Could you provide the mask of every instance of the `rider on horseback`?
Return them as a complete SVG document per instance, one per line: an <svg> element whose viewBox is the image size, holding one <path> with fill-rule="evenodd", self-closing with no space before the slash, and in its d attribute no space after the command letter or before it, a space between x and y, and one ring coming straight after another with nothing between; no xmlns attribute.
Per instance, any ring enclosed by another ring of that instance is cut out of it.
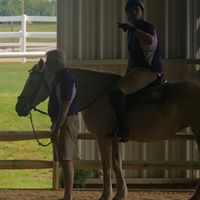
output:
<svg viewBox="0 0 200 200"><path fill-rule="evenodd" d="M120 139L122 141L127 141L129 136L126 123L126 117L127 111L126 107L127 101L126 95L134 93L144 88L156 80L159 76L163 74L163 65L161 59L160 46L158 33L154 26L148 22L143 19L144 13L144 4L142 0L128 0L128 1L125 7L125 10L129 23L118 23L118 27L122 29L123 31L128 33L127 37L128 45L128 67L126 75L120 80L115 89L111 92L110 97L110 102L115 112L117 120L117 128L111 133L107 134L107 136L114 138Z"/></svg>

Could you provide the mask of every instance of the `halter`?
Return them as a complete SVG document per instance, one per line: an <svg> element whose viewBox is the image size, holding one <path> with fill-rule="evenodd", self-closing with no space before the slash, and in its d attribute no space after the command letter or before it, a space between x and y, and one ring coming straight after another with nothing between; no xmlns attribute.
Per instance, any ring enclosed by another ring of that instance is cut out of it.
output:
<svg viewBox="0 0 200 200"><path fill-rule="evenodd" d="M44 69L41 73L40 71L41 75L40 73L41 77L41 79L39 84L38 85L37 92L38 90L42 80L43 80L45 84L45 88L46 87L49 94L50 94L50 89L49 89L47 81L44 76ZM40 113L48 116L48 113L37 108L36 107L36 106L32 108L33 110L39 112ZM34 98L36 96L36 92L35 94Z"/></svg>
<svg viewBox="0 0 200 200"><path fill-rule="evenodd" d="M39 139L35 130L34 123L33 125L33 120L31 110L29 116L29 117L31 124L33 132L35 136L35 138L38 144L39 145L43 147L47 147L48 146L52 143L51 141L46 144L41 143ZM40 73L41 77L40 82L38 85L38 87L36 91L38 91L40 85L42 81L43 80L47 89L48 93L50 93L50 88L49 90L48 84L44 76L44 70L41 72ZM33 107L33 110L45 115L48 115L48 113L36 108L37 107ZM37 93L35 93L35 96L33 97L35 97Z"/></svg>
<svg viewBox="0 0 200 200"><path fill-rule="evenodd" d="M37 86L34 91L32 96L28 97L19 96L18 98L25 99L27 100L25 101L29 101L30 105L32 103L35 98L37 94L37 92L39 88L42 81L44 81L45 85L47 89L48 93L50 93L50 88L49 90L48 84L44 76L44 67L42 70L34 72L33 70L30 70L29 73L34 73L41 76L40 80ZM45 147L49 146L52 142L50 141L49 143L45 144L41 143L39 139L35 130L35 129L32 116L32 112L30 110L29 117L31 124L32 129L36 140L38 144L39 145L43 147ZM48 113L36 108L36 107L31 108L33 109L33 110L45 115L48 115Z"/></svg>
<svg viewBox="0 0 200 200"><path fill-rule="evenodd" d="M47 89L48 93L50 93L50 88L49 90L48 84L44 76L44 67L42 70L34 72L33 69L29 70L30 76L33 74L39 75L40 77L39 84L38 82L37 86L32 93L32 94L34 94L29 97L25 97L21 95L17 98L22 99L24 99L30 103L30 105L32 104L35 99L35 98L37 95L37 91L38 91L42 81L44 81L45 85L45 86ZM35 109L35 107L31 108L34 109Z"/></svg>

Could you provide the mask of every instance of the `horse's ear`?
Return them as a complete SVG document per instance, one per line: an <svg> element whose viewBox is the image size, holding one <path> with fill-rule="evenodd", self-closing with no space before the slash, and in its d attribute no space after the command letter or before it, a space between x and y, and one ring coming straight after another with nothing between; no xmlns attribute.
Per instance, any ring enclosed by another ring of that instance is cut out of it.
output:
<svg viewBox="0 0 200 200"><path fill-rule="evenodd" d="M43 71L44 67L44 62L42 58L41 58L38 63L38 65L39 71Z"/></svg>
<svg viewBox="0 0 200 200"><path fill-rule="evenodd" d="M38 62L38 66L40 67L44 65L44 62L42 58L40 58L40 60Z"/></svg>

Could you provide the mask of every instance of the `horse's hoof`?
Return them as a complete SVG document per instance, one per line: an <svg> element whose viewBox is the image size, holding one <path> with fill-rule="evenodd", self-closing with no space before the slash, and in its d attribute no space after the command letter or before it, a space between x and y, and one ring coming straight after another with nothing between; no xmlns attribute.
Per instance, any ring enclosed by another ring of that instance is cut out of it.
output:
<svg viewBox="0 0 200 200"><path fill-rule="evenodd" d="M103 197L102 196L96 200L112 200L112 198L107 197L109 198Z"/></svg>
<svg viewBox="0 0 200 200"><path fill-rule="evenodd" d="M111 200L122 200L120 198L116 197L115 197Z"/></svg>
<svg viewBox="0 0 200 200"><path fill-rule="evenodd" d="M115 197L111 200L125 200L126 198Z"/></svg>
<svg viewBox="0 0 200 200"><path fill-rule="evenodd" d="M194 196L191 197L187 200L200 200L200 198L197 198Z"/></svg>

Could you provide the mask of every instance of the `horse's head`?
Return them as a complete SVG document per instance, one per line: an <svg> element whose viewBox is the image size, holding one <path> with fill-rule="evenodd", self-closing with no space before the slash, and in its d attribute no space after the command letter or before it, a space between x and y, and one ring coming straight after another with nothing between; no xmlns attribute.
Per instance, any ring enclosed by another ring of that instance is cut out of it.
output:
<svg viewBox="0 0 200 200"><path fill-rule="evenodd" d="M29 72L29 76L26 81L23 89L18 99L15 110L19 116L27 116L31 110L32 109L37 105L46 99L49 95L49 91L50 85L53 79L53 76L47 70L43 60L41 58L40 61L32 67L32 68Z"/></svg>

